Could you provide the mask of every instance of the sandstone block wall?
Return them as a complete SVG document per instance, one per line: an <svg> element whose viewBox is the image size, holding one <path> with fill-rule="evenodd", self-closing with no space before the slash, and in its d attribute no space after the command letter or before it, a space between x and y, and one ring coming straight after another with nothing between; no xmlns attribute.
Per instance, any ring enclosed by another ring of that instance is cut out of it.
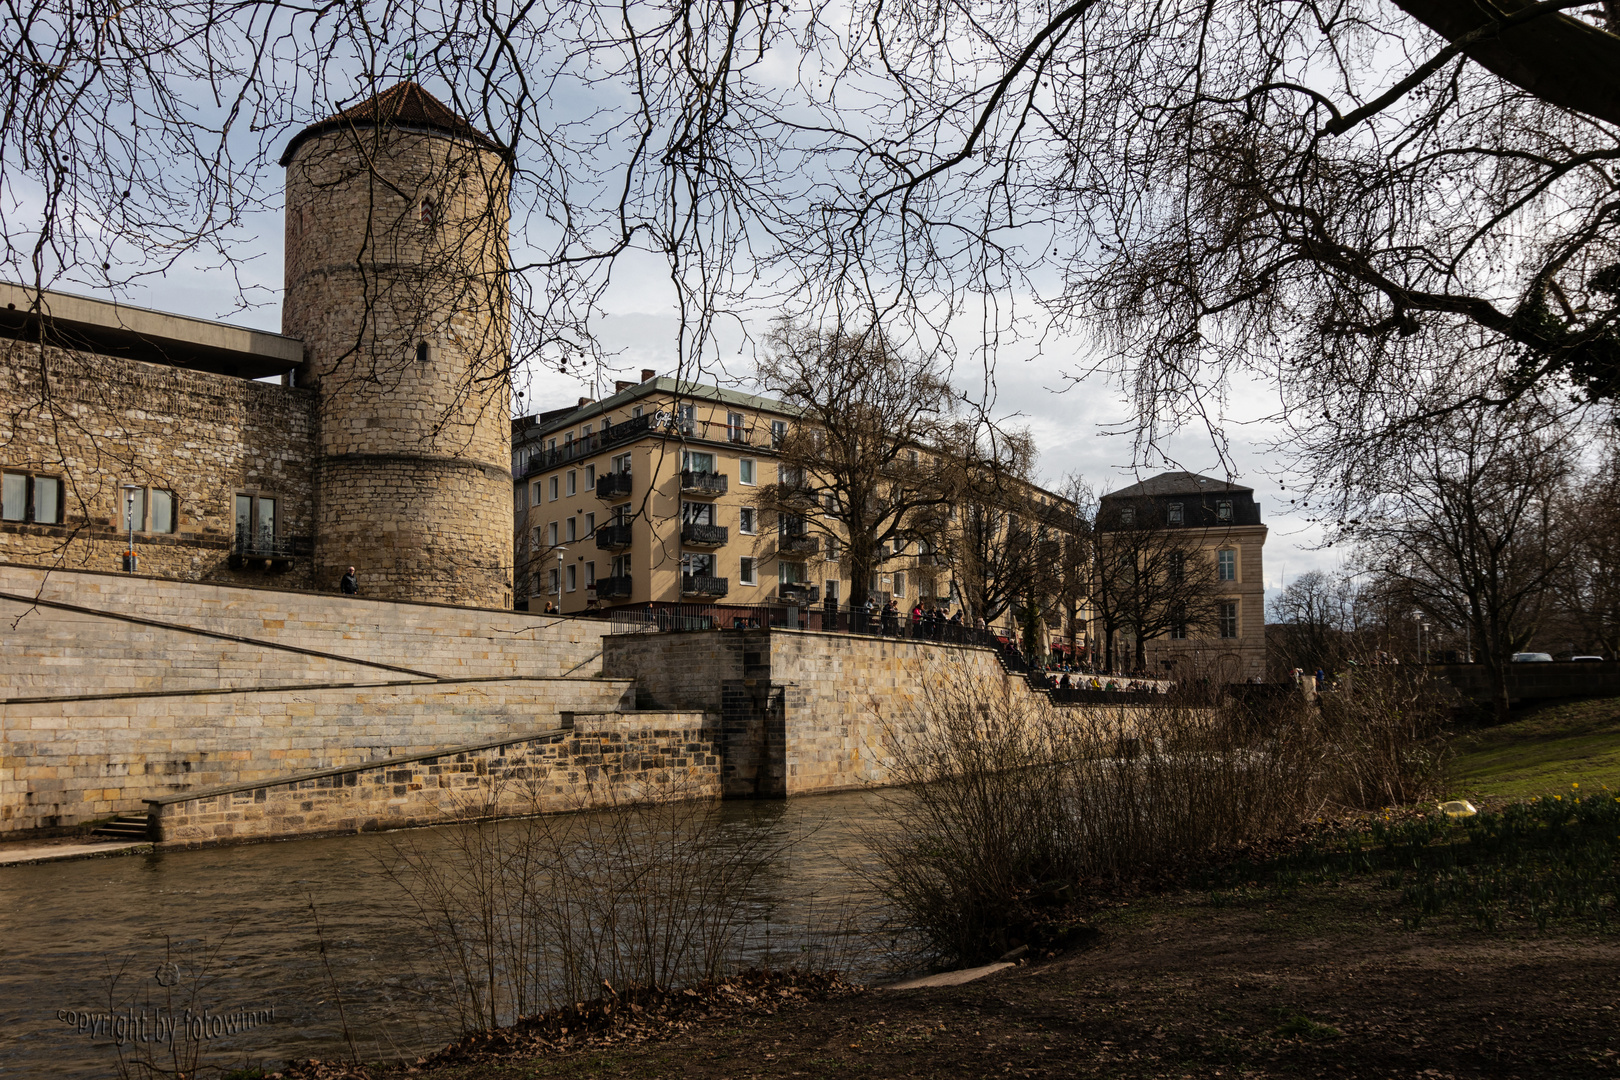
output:
<svg viewBox="0 0 1620 1080"><path fill-rule="evenodd" d="M974 684L989 692L1026 694L1037 707L1048 707L1020 680L1008 678L990 649L781 629L649 635L615 635L604 638L604 670L609 676L635 678L639 700L674 707L720 709L725 791L729 797L780 797L891 783L895 742L915 733L928 713L922 690L929 680Z"/></svg>
<svg viewBox="0 0 1620 1080"><path fill-rule="evenodd" d="M530 675L589 677L601 668L597 659L607 622L444 606L156 580L113 573L74 573L0 564L0 603L5 633L0 636L0 696L91 693L121 690L226 686L396 677L373 666L384 665L446 677ZM33 598L247 639L256 644L235 644L208 637L28 604ZM315 650L343 659L327 660L260 648L259 644Z"/></svg>
<svg viewBox="0 0 1620 1080"><path fill-rule="evenodd" d="M308 551L314 529L315 396L309 391L191 370L3 340L0 347L0 468L62 478L64 488L62 525L0 522L0 560L55 564L74 569L117 571L127 546L120 492L125 483L170 491L177 497L174 532L135 534L142 572L183 580L270 584L289 589L315 585ZM301 541L304 554L285 570L266 569L262 563L233 570L230 557L235 540L235 495L248 492L276 498L279 536Z"/></svg>
<svg viewBox="0 0 1620 1080"><path fill-rule="evenodd" d="M408 755L258 786L242 786L194 797L151 800L150 820L163 843L191 845L337 832L371 831L501 815L575 810L631 802L720 797L720 762L712 720L699 711L576 716L573 727L422 755Z"/></svg>
<svg viewBox="0 0 1620 1080"><path fill-rule="evenodd" d="M221 785L280 779L290 773L358 764L377 759L493 740L552 727L561 711L611 711L630 704L632 692L627 680L527 679L519 678L208 692L184 692L90 698L64 697L0 703L0 832L67 826L141 808L143 800Z"/></svg>

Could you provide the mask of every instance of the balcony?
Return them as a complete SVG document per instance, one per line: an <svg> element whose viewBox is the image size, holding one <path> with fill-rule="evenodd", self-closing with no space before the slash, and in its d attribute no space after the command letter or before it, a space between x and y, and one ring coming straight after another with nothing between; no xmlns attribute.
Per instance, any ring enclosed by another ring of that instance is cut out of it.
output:
<svg viewBox="0 0 1620 1080"><path fill-rule="evenodd" d="M630 547L632 543L632 526L628 524L614 524L600 527L596 531L596 548L603 550L613 551Z"/></svg>
<svg viewBox="0 0 1620 1080"><path fill-rule="evenodd" d="M782 535L779 540L778 549L781 554L792 554L815 555L820 550L820 542L819 537L802 533Z"/></svg>
<svg viewBox="0 0 1620 1080"><path fill-rule="evenodd" d="M627 575L598 578L595 584L596 593L599 600L620 599L629 599L632 594L632 577Z"/></svg>
<svg viewBox="0 0 1620 1080"><path fill-rule="evenodd" d="M778 587L778 596L781 601L794 604L805 605L817 603L820 598L820 586L798 583L781 583Z"/></svg>
<svg viewBox="0 0 1620 1080"><path fill-rule="evenodd" d="M681 473L681 491L685 494L695 494L709 496L725 495L728 490L728 477L724 474L691 471L683 469Z"/></svg>
<svg viewBox="0 0 1620 1080"><path fill-rule="evenodd" d="M609 473L597 478L595 494L597 498L605 500L630 496L632 489L632 476L628 473Z"/></svg>
<svg viewBox="0 0 1620 1080"><path fill-rule="evenodd" d="M693 523L687 523L682 526L681 537L683 545L695 547L719 547L727 543L729 531L728 527Z"/></svg>
<svg viewBox="0 0 1620 1080"><path fill-rule="evenodd" d="M706 575L682 574L682 596L724 597L728 591L728 579Z"/></svg>
<svg viewBox="0 0 1620 1080"><path fill-rule="evenodd" d="M279 537L262 535L255 536L237 535L227 563L234 569L253 565L260 560L267 561L272 568L280 570L290 568L295 557L310 555L312 548L311 542L304 538Z"/></svg>

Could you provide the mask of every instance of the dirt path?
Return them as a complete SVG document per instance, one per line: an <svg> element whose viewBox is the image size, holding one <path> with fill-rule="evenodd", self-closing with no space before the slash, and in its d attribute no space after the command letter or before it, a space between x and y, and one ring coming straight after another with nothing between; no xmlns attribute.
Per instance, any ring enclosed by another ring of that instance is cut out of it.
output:
<svg viewBox="0 0 1620 1080"><path fill-rule="evenodd" d="M1217 907L1202 893L1138 902L1098 914L1099 937L1091 948L1007 970L964 986L918 990L871 990L852 997L791 1007L769 1016L712 1022L665 1040L425 1069L438 1080L534 1077L723 1078L834 1077L1195 1077L1594 1078L1620 1074L1620 934L1510 930L1492 935L1443 922L1414 933L1401 928L1390 891L1365 882L1306 890L1289 898L1266 892Z"/></svg>

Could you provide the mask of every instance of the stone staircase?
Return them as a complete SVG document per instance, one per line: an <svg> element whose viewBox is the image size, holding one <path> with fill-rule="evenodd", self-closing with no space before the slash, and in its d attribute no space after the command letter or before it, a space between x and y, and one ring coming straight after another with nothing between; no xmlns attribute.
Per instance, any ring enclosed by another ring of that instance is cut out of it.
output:
<svg viewBox="0 0 1620 1080"><path fill-rule="evenodd" d="M149 817L145 814L119 814L90 831L92 836L109 839L130 840L150 840Z"/></svg>

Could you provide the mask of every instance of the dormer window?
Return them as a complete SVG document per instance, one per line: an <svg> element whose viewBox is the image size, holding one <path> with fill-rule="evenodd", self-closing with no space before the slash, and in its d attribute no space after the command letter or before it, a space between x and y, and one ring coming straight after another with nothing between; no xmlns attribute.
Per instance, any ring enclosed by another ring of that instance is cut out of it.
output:
<svg viewBox="0 0 1620 1080"><path fill-rule="evenodd" d="M1233 504L1232 500L1221 500L1217 502L1217 516L1219 521L1225 522L1229 522L1233 520Z"/></svg>
<svg viewBox="0 0 1620 1080"><path fill-rule="evenodd" d="M1120 524L1127 526L1134 525L1134 508L1130 507L1122 507L1119 512Z"/></svg>
<svg viewBox="0 0 1620 1080"><path fill-rule="evenodd" d="M1183 524L1184 518L1183 503L1170 503L1168 509L1168 523L1172 525L1178 525Z"/></svg>

